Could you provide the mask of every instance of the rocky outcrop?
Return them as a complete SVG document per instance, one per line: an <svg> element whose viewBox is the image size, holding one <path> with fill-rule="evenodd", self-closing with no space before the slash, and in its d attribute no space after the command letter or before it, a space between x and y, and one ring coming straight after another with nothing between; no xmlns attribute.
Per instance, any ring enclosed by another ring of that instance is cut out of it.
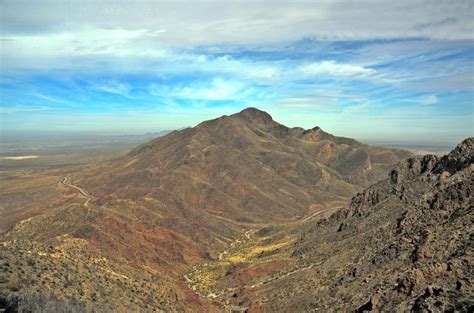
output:
<svg viewBox="0 0 474 313"><path fill-rule="evenodd" d="M255 108L246 108L237 115L253 123L266 124L268 124L274 122L271 116L271 115L266 112L259 110Z"/></svg>
<svg viewBox="0 0 474 313"><path fill-rule="evenodd" d="M376 227L386 224L378 232L365 239L367 245L353 270L357 272L363 277L376 281L375 295L380 296L377 304L370 301L364 304L357 310L408 310L417 312L424 311L471 311L474 307L472 281L472 248L474 208L473 190L474 186L474 138L468 138L457 146L452 152L441 158L430 155L413 158L400 162L390 174L390 178L367 189L353 198L349 207L339 223L338 232L343 232L349 225L361 232L366 232L366 221L378 216L385 216ZM375 274L381 270L387 271L385 275ZM392 221L388 217L398 211ZM393 281L394 289L388 285Z"/></svg>
<svg viewBox="0 0 474 313"><path fill-rule="evenodd" d="M392 170L390 174L390 178L392 183L397 184L407 180L411 180L417 177L422 174L430 172L438 165L439 160L436 156L432 155L423 156L411 158L399 163L394 170Z"/></svg>
<svg viewBox="0 0 474 313"><path fill-rule="evenodd" d="M472 138L468 138L461 143L451 152L447 156L442 157L437 167L434 172L441 173L445 171L451 173L458 171L470 166L474 163L474 138L470 137Z"/></svg>

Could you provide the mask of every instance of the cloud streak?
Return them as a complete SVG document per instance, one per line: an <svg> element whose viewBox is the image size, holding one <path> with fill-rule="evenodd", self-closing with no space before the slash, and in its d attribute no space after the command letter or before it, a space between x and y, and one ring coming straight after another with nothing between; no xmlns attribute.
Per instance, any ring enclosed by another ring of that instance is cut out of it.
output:
<svg viewBox="0 0 474 313"><path fill-rule="evenodd" d="M109 82L105 84L96 84L92 86L92 89L104 92L111 94L115 94L120 95L125 97L129 97L129 94L131 90L131 86L129 84L117 82Z"/></svg>
<svg viewBox="0 0 474 313"><path fill-rule="evenodd" d="M418 103L422 105L432 105L438 103L438 97L437 99L436 95L426 95L428 96L424 96L418 99Z"/></svg>
<svg viewBox="0 0 474 313"><path fill-rule="evenodd" d="M324 61L305 65L300 68L301 72L306 75L326 75L342 77L367 77L376 74L376 71L370 68L366 68L362 66L358 65L348 64L341 64L331 60L326 60Z"/></svg>

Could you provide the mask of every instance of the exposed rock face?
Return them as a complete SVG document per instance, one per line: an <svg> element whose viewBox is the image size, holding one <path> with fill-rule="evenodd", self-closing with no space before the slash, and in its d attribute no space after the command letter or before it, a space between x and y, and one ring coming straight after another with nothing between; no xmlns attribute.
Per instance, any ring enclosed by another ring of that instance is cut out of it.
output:
<svg viewBox="0 0 474 313"><path fill-rule="evenodd" d="M396 184L408 180L410 180L422 174L433 171L436 165L437 167L439 161L437 157L432 155L425 155L427 156L411 158L397 165L397 166L390 174L391 181Z"/></svg>
<svg viewBox="0 0 474 313"><path fill-rule="evenodd" d="M451 173L461 170L471 165L474 161L474 140L471 138L465 140L460 144L450 153L442 158L438 165L438 168L436 168L436 172L440 173L444 171Z"/></svg>
<svg viewBox="0 0 474 313"><path fill-rule="evenodd" d="M273 122L274 122L271 116L266 112L259 110L255 108L247 108L239 113L240 117L246 119L252 123L265 124L269 124Z"/></svg>

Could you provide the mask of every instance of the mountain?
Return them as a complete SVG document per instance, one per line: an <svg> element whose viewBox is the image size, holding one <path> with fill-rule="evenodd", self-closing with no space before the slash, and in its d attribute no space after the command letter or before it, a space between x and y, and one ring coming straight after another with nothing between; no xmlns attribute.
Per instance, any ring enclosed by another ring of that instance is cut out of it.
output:
<svg viewBox="0 0 474 313"><path fill-rule="evenodd" d="M230 218L235 221L254 222L292 218L307 213L311 205L338 205L345 202L353 193L383 177L387 171L400 160L412 155L402 150L368 146L351 139L333 136L316 127L310 130L298 128L288 128L276 122L265 112L250 108L236 114L204 122L193 128L177 131L149 142L136 148L125 158L90 171L76 180L101 199L102 204L117 198L135 199L149 197L162 202L164 206L179 207L183 211L203 210L215 216Z"/></svg>
<svg viewBox="0 0 474 313"><path fill-rule="evenodd" d="M474 202L473 196L474 176L474 138L468 138L447 155L441 158L431 155L410 158L400 162L387 178L367 188L353 197L348 205L329 216L316 220L302 221L296 224L265 227L249 235L246 240L226 251L224 257L217 261L200 266L188 274L192 287L205 296L215 295L228 310L247 310L251 312L326 311L363 312L367 311L420 312L472 312L474 308L473 268ZM241 260L237 264L231 260Z"/></svg>
<svg viewBox="0 0 474 313"><path fill-rule="evenodd" d="M131 258L139 257L137 253L130 254L130 244L136 244L136 231L141 232L152 243L151 250L159 242L164 250L158 255L143 253L142 257L155 264L174 268L176 262L188 264L205 259L212 260L245 227L295 220L321 210L332 210L345 204L355 192L385 176L387 171L400 160L412 155L406 151L365 145L351 139L333 136L316 127L312 129L289 128L274 121L268 113L250 107L239 113L203 122L195 127L174 132L139 146L122 159L92 168L73 177L74 181L99 199L97 204L102 207L108 207L126 217L133 216L132 220L124 221L116 215L106 214L103 219L97 221L99 230L93 236L97 246L107 242L114 245L114 251ZM117 234L110 236L111 224L121 233L126 228L134 228L130 233L121 234L122 239L117 243Z"/></svg>
<svg viewBox="0 0 474 313"><path fill-rule="evenodd" d="M59 197L52 207L43 208L26 220L18 221L2 239L1 252L7 284L8 296L0 297L8 303L55 305L60 303L74 307L79 303L93 310L146 311L153 307L168 311L220 311L222 303L213 297L204 297L198 293L192 268L226 259L226 250L248 242L256 230L270 228L269 234L282 227L292 232L321 216L327 215L346 205L352 195L382 178L401 160L411 156L407 151L365 145L352 139L333 136L316 127L312 129L289 128L274 121L268 113L250 107L239 113L203 122L195 127L172 132L139 146L122 158L81 168L73 169L57 178L57 186L50 186ZM254 247L253 253L273 253L271 249ZM279 242L281 249L294 245L291 237L288 242ZM243 266L240 258L233 258L228 264ZM23 272L13 271L14 266L21 268ZM278 236L289 238L290 233Z"/></svg>

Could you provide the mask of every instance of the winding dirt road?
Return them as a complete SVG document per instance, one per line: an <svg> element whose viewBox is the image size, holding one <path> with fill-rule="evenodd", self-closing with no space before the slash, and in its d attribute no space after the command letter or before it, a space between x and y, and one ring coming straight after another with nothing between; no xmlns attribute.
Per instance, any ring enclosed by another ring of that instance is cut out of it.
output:
<svg viewBox="0 0 474 313"><path fill-rule="evenodd" d="M309 220L317 216L327 212L334 211L336 210L333 208L327 208L329 209L325 209L314 212L308 215L297 221L298 222L304 222Z"/></svg>
<svg viewBox="0 0 474 313"><path fill-rule="evenodd" d="M80 187L68 183L69 178L65 177L63 177L61 181L61 185L62 184L77 191L80 195L86 198L87 198L87 200L85 204L88 205L89 201L97 200L98 198L92 195L85 190Z"/></svg>

